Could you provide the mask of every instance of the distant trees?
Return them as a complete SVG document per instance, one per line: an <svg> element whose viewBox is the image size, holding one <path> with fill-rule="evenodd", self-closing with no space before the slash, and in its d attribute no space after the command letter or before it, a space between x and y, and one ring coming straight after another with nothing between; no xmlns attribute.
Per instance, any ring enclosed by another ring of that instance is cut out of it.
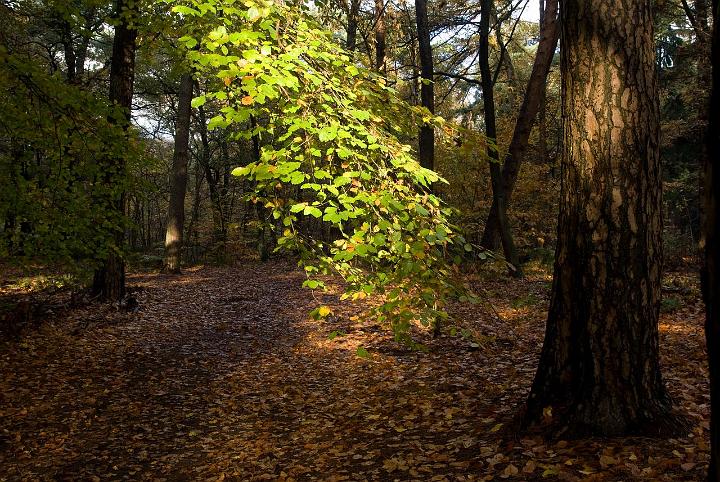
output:
<svg viewBox="0 0 720 482"><path fill-rule="evenodd" d="M710 376L711 408L711 425L710 429L711 459L708 476L710 482L720 482L720 227L718 198L720 194L720 0L713 0L712 9L714 18L712 40L712 84L709 115L709 127L706 139L707 147L705 159L705 230L706 236L705 259L702 275L704 300L706 305L706 337Z"/></svg>
<svg viewBox="0 0 720 482"><path fill-rule="evenodd" d="M658 354L658 321L662 265L658 95L656 84L651 1L618 0L607 6L588 0L569 0L561 3L563 99L563 123L562 184L558 236L551 301L541 359L528 400L527 423L540 425L547 416L574 431L615 435L638 431L658 431L667 426L671 407L660 373Z"/></svg>

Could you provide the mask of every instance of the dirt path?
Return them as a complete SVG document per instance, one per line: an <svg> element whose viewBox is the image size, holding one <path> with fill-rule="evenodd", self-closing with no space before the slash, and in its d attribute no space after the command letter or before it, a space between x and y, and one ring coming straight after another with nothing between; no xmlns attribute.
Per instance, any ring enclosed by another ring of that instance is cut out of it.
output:
<svg viewBox="0 0 720 482"><path fill-rule="evenodd" d="M687 322L669 324L663 339L673 347L667 361L672 391L698 424L690 438L661 442L642 439L590 440L549 444L538 438L514 438L503 434L529 387L542 334L547 284L537 279L524 282L510 300L506 285L489 286L504 319L501 324L471 307L457 307L457 318L474 332L474 341L458 336L429 340L429 353L411 352L397 347L386 332L372 325L351 323L352 308L341 306L332 292L314 301L309 291L298 289L303 277L289 263L270 263L231 268L199 268L178 277L139 275L131 277L141 308L132 314L95 306L75 311L17 342L0 346L0 480L489 480L503 478L525 480L699 480L707 458L702 352L698 313L688 311ZM333 306L335 314L326 322L308 321L306 312L321 303ZM367 360L355 355L360 344L373 355Z"/></svg>

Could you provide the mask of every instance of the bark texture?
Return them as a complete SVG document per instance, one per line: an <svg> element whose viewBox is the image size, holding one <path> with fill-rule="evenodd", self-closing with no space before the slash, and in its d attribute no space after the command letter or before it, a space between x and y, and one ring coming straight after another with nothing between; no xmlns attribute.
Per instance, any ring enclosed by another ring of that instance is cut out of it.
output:
<svg viewBox="0 0 720 482"><path fill-rule="evenodd" d="M193 95L193 80L190 72L181 76L178 100L172 169L170 180L170 198L168 208L168 219L166 228L165 249L165 257L163 271L170 273L179 273L180 271L185 215L185 201L188 173L189 144L191 109L191 103Z"/></svg>
<svg viewBox="0 0 720 482"><path fill-rule="evenodd" d="M427 0L415 0L416 19L422 84L420 88L421 101L421 105L426 108L432 113L434 113L434 87L433 83L434 71L427 6ZM420 127L418 153L421 166L430 169L434 169L434 130L432 126L428 125L424 125Z"/></svg>
<svg viewBox="0 0 720 482"><path fill-rule="evenodd" d="M117 0L115 8L118 23L115 28L111 61L109 101L123 110L125 116L120 121L126 130L130 124L135 68L135 59L137 31L134 27L138 17L137 3L131 0ZM120 251L124 243L124 231L121 226L116 229L114 248L109 251L106 258L94 274L92 291L95 296L108 300L119 300L125 296L125 263ZM125 159L120 156L115 156L104 161L105 183L112 187L118 178L123 176L126 168ZM125 193L121 192L112 203L112 208L122 215L125 215Z"/></svg>
<svg viewBox="0 0 720 482"><path fill-rule="evenodd" d="M720 482L720 408L720 231L720 224L718 220L718 195L720 191L720 118L720 0L713 0L714 28L712 36L712 87L709 114L709 126L707 138L707 149L705 159L705 213L706 253L702 279L703 283L703 293L706 306L706 338L709 363L711 402L711 460L707 479L712 482Z"/></svg>
<svg viewBox="0 0 720 482"><path fill-rule="evenodd" d="M545 4L545 9L541 23L540 38L531 74L515 125L512 138L502 170L502 185L505 196L505 208L507 209L527 148L534 122L541 105L544 101L546 81L552 62L558 41L560 30L558 19L558 0L548 0ZM498 249L501 243L497 201L494 198L485 226L481 242L483 246L489 249Z"/></svg>
<svg viewBox="0 0 720 482"><path fill-rule="evenodd" d="M659 152L659 103L656 83L651 0L616 0L600 3L589 0L566 0L561 4L563 129L562 180L558 236L551 301L540 364L529 396L526 424L541 424L548 414L570 431L614 435L638 432L660 432L672 426L671 405L661 377L658 354L658 324L662 262L661 239L661 190Z"/></svg>

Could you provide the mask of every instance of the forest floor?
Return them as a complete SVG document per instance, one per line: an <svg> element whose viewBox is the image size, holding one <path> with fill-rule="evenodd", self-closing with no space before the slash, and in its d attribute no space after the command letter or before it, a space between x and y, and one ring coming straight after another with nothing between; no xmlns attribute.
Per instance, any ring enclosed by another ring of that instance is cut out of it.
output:
<svg viewBox="0 0 720 482"><path fill-rule="evenodd" d="M350 321L360 308L338 302L337 290L315 295L298 287L304 276L288 262L249 263L229 268L199 267L186 270L182 276L134 273L128 279L140 306L124 311L108 305L89 305L58 312L21 337L0 344L0 480L504 480L702 480L708 459L708 405L701 303L696 279L689 275L667 275L661 341L664 376L672 396L693 423L691 434L679 439L617 438L548 441L508 430L528 392L542 341L550 281L547 275L538 272L521 281L502 278L478 282L497 312L472 305L454 305L452 312L464 335L418 336L428 345L428 352L413 352L397 345L387 331L371 323ZM306 313L321 303L333 307L333 315L323 322L310 319ZM368 358L357 356L358 345L368 350Z"/></svg>

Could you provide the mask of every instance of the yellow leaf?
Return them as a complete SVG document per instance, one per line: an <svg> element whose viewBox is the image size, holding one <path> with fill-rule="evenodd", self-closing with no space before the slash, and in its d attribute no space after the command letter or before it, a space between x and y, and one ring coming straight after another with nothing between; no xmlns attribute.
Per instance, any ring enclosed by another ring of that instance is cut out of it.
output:
<svg viewBox="0 0 720 482"><path fill-rule="evenodd" d="M253 102L253 97L248 95L249 96L244 96L241 100L242 105L251 105Z"/></svg>
<svg viewBox="0 0 720 482"><path fill-rule="evenodd" d="M525 465L522 470L523 473L530 474L534 472L536 468L536 464L533 460L529 460Z"/></svg>

